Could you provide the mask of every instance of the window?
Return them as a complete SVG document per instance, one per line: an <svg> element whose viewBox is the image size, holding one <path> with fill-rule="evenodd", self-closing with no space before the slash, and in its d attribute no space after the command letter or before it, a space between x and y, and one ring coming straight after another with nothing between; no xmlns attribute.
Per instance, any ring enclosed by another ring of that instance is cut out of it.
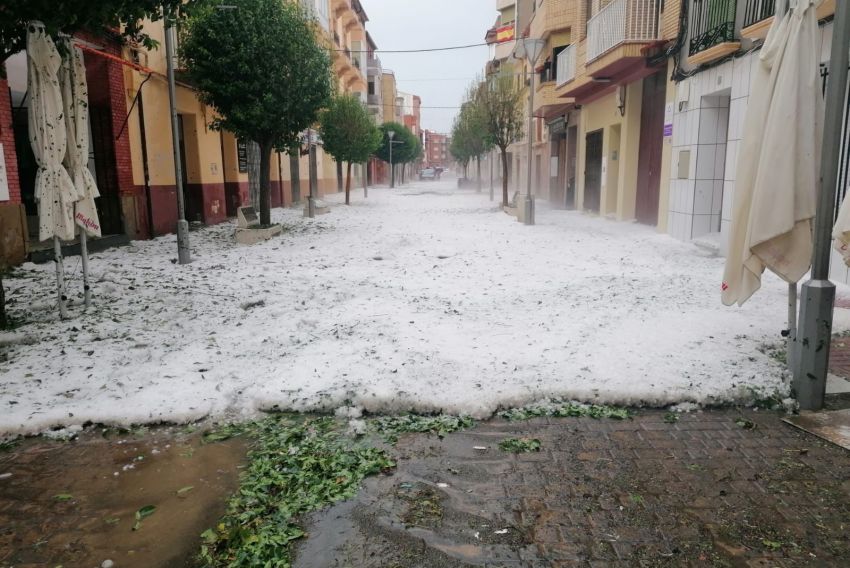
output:
<svg viewBox="0 0 850 568"><path fill-rule="evenodd" d="M375 82L373 81L369 81L368 84L368 95L370 95L370 96L375 94Z"/></svg>

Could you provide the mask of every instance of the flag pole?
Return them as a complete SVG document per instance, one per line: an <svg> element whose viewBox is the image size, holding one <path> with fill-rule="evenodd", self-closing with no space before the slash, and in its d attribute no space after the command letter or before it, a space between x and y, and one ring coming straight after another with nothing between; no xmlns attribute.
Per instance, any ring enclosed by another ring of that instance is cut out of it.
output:
<svg viewBox="0 0 850 568"><path fill-rule="evenodd" d="M829 279L830 253L834 215L835 196L839 171L842 125L842 119L846 102L850 37L850 2L836 2L826 100L826 107L821 162L820 183L815 224L811 279L803 284L801 293L800 326L794 364L793 389L801 410L820 410L824 404L830 347L835 293L836 287Z"/></svg>

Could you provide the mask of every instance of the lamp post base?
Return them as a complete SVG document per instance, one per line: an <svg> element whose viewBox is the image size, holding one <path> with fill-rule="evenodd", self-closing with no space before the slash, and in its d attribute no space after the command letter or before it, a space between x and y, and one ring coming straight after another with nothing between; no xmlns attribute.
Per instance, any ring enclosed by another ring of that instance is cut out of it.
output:
<svg viewBox="0 0 850 568"><path fill-rule="evenodd" d="M791 359L794 363L793 390L801 410L818 410L823 408L826 385L831 338L832 316L836 289L834 284L828 280L811 280L803 284L801 292L801 307L796 340L796 350Z"/></svg>
<svg viewBox="0 0 850 568"><path fill-rule="evenodd" d="M191 254L189 246L189 224L187 220L182 219L177 221L178 260L179 264L187 264L191 262Z"/></svg>
<svg viewBox="0 0 850 568"><path fill-rule="evenodd" d="M524 202L524 225L535 225L535 206L534 197L529 194L526 198Z"/></svg>

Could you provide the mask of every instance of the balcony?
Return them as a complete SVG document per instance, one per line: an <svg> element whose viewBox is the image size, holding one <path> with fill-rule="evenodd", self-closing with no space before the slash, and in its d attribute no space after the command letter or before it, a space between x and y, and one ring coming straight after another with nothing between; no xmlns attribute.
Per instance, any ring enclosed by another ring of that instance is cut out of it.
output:
<svg viewBox="0 0 850 568"><path fill-rule="evenodd" d="M368 59L367 73L369 77L380 77L382 74L382 67L381 62L379 58L373 56Z"/></svg>
<svg viewBox="0 0 850 568"><path fill-rule="evenodd" d="M587 48L587 63L592 62L621 45L629 43L650 43L657 39L658 33L658 0L613 0L588 21Z"/></svg>
<svg viewBox="0 0 850 568"><path fill-rule="evenodd" d="M740 33L741 37L753 40L765 38L769 29L773 22L775 10L775 0L745 0L744 16L743 27ZM817 16L819 20L826 18L833 15L835 11L835 0L824 0L817 9Z"/></svg>
<svg viewBox="0 0 850 568"><path fill-rule="evenodd" d="M693 0L690 25L691 35L689 46L689 64L698 65L719 59L740 49L740 42L736 41L735 34L735 26L737 7L737 0Z"/></svg>
<svg viewBox="0 0 850 568"><path fill-rule="evenodd" d="M575 79L576 75L576 44L572 44L560 52L557 57L556 66L557 88Z"/></svg>

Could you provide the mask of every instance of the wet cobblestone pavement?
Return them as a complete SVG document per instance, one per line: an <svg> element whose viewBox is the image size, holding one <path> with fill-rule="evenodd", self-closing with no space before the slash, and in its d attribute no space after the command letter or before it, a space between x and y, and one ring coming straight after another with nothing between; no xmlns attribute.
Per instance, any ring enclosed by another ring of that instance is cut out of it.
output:
<svg viewBox="0 0 850 568"><path fill-rule="evenodd" d="M396 447L400 462L395 475L367 480L365 490L353 501L314 516L309 538L302 546L295 566L301 568L336 567L388 568L485 566L490 567L651 566L846 566L850 548L850 453L782 423L780 413L727 409L695 412L674 417L661 411L641 411L631 420L557 418L512 422L496 419L441 439L419 435L402 436ZM509 436L540 439L542 451L515 455L500 451L498 442Z"/></svg>

